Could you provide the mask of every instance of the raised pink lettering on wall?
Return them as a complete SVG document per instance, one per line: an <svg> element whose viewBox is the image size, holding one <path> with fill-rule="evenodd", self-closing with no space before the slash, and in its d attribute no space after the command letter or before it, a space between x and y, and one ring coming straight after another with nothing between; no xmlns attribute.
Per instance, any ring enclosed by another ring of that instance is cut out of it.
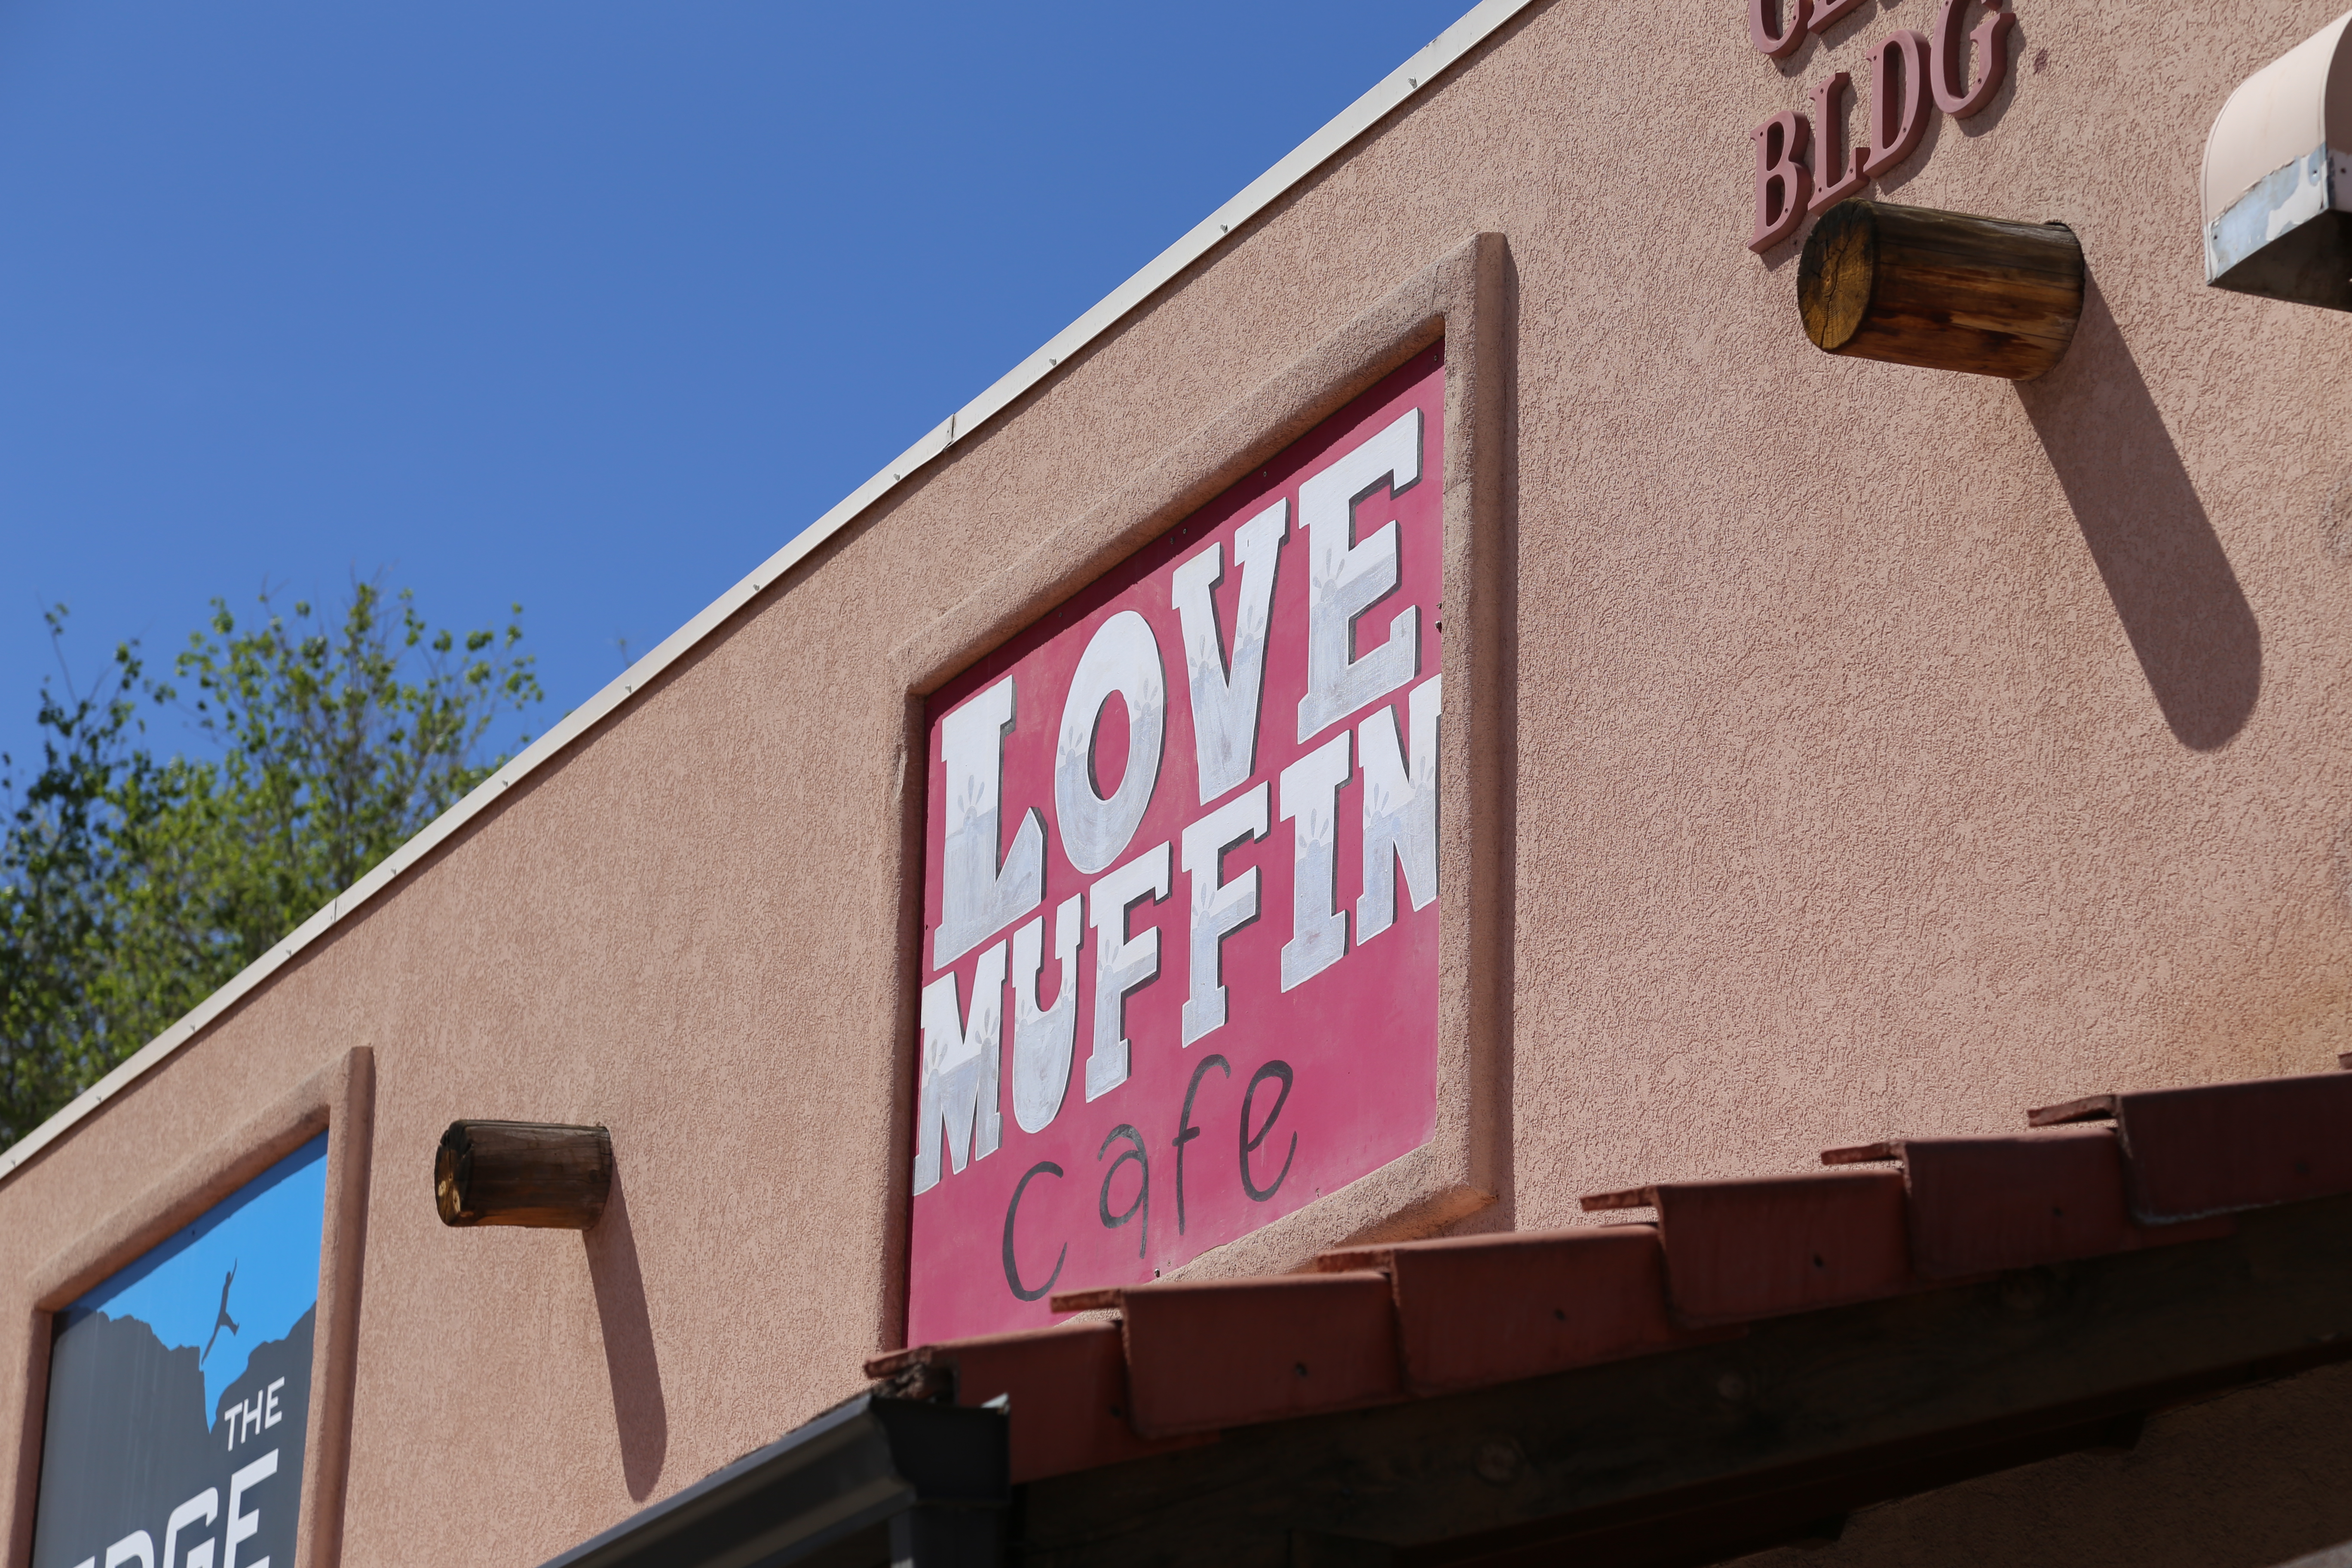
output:
<svg viewBox="0 0 2352 1568"><path fill-rule="evenodd" d="M911 1183L908 1334L913 1343L1050 1323L1049 1292L1151 1280L1422 1146L1434 1131L1438 996L1437 745L1440 717L1444 360L1433 348L1387 377L1244 480L942 689L929 701L924 914Z"/></svg>
<svg viewBox="0 0 2352 1568"><path fill-rule="evenodd" d="M1755 224L1749 247L1761 253L1792 236L1806 215L1811 192L1811 175L1802 160L1810 137L1810 125L1805 117L1790 110L1772 117L1752 133L1757 159Z"/></svg>
<svg viewBox="0 0 2352 1568"><path fill-rule="evenodd" d="M1849 143L1844 126L1853 77L1846 70L1835 70L1809 89L1812 116L1790 110L1774 116L1751 132L1756 150L1756 216L1748 247L1761 253L1794 237L1807 213L1817 215L1864 191L1915 155L1926 135L1928 108L1965 120L1988 109L2008 75L2008 38L2016 18L1995 0L1942 0L1931 34L1899 29L1878 41L1868 53L1869 97L1864 106L1864 133ZM1751 45L1772 58L1788 58L1809 35L1858 10L1862 0L1788 0L1784 16L1781 0L1749 0L1748 26ZM1969 17L1979 5L1984 12L1971 30Z"/></svg>
<svg viewBox="0 0 2352 1568"><path fill-rule="evenodd" d="M1925 36L1904 29L1887 37L1870 54L1869 143L1862 172L1873 180L1888 173L1914 153L1925 134L1930 95L1928 85L1929 47Z"/></svg>
<svg viewBox="0 0 2352 1568"><path fill-rule="evenodd" d="M1811 96L1814 107L1816 157L1815 190L1807 209L1816 215L1865 189L1869 181L1864 171L1866 149L1847 146L1844 132L1844 101L1852 81L1848 73L1841 70L1813 88Z"/></svg>
<svg viewBox="0 0 2352 1568"><path fill-rule="evenodd" d="M1972 32L1964 34L1967 15L1974 0L1943 0L1934 35L1931 79L1937 108L1956 118L1968 120L1989 106L2005 77L2007 63L2006 38L2016 19L2012 14L1989 3L1987 13ZM1969 84L1969 46L1972 45L1980 76L1973 89Z"/></svg>
<svg viewBox="0 0 2352 1568"><path fill-rule="evenodd" d="M1804 20L1807 30L1818 35L1838 21L1860 9L1868 0L1812 0Z"/></svg>
<svg viewBox="0 0 2352 1568"><path fill-rule="evenodd" d="M1785 58L1801 44L1807 33L1806 14L1809 0L1785 0L1786 11L1783 15L1783 0L1748 0L1748 16L1751 46L1769 58Z"/></svg>

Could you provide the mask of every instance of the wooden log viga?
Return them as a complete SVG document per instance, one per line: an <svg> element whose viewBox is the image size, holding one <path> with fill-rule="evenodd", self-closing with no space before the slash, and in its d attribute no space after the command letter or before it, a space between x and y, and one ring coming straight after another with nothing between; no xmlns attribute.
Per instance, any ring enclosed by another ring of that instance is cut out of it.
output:
<svg viewBox="0 0 2352 1568"><path fill-rule="evenodd" d="M1822 216L1805 244L1798 270L1799 304L1807 336L1827 353L1928 368L1959 371L2023 382L2042 375L2059 361L2070 342L2082 312L2086 271L2079 241L2064 225L2021 223L1851 198Z"/></svg>
<svg viewBox="0 0 2352 1568"><path fill-rule="evenodd" d="M606 1128L498 1121L457 1121L443 1134L435 1163L435 1198L441 1221L449 1226L510 1226L584 1230L595 1225L608 1200L614 1166L610 1135Z"/></svg>

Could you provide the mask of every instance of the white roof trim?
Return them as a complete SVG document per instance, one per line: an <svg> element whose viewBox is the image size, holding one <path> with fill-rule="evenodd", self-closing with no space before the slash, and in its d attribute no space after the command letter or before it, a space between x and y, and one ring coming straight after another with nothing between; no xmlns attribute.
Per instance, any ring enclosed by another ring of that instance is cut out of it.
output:
<svg viewBox="0 0 2352 1568"><path fill-rule="evenodd" d="M612 712L822 543L1118 321L1183 269L1297 184L1534 1L1484 0L1121 285L792 539L787 544L356 882L165 1031L0 1155L0 1182L176 1051L343 918L358 910L517 784Z"/></svg>

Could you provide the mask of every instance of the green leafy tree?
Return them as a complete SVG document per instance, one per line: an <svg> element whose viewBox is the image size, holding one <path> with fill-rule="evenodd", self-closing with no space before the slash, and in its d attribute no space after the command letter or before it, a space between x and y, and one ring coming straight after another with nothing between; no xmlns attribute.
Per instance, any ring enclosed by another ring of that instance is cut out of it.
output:
<svg viewBox="0 0 2352 1568"><path fill-rule="evenodd" d="M257 615L241 624L222 601L176 658L171 681L148 679L136 644L121 645L107 675L88 693L42 691L43 760L21 793L5 782L11 809L0 849L0 1148L14 1142L254 960L495 770L506 759L481 755L499 717L544 700L519 623L458 635L429 627L404 590L388 603L376 584L360 582L333 618L298 600L286 616L265 592ZM177 711L205 742L202 754L157 757L147 740L148 718ZM53 637L62 634L62 609L49 614Z"/></svg>
<svg viewBox="0 0 2352 1568"><path fill-rule="evenodd" d="M44 735L45 763L16 807L0 847L0 1142L11 1142L104 1071L110 1058L105 1020L91 1008L89 978L106 969L114 942L105 907L105 888L117 879L114 849L121 822L118 799L142 808L152 791L121 789L143 757L126 742L134 726L139 665L132 648L119 648L111 677L90 693L60 699L45 685L37 714ZM53 639L61 632L62 610L48 613Z"/></svg>

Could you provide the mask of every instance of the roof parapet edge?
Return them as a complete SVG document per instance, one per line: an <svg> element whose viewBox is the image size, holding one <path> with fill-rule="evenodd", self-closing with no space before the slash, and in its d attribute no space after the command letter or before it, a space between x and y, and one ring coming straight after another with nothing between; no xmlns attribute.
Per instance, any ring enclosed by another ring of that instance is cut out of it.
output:
<svg viewBox="0 0 2352 1568"><path fill-rule="evenodd" d="M1181 272L1407 100L1536 0L1483 0L1098 302L792 538L769 558L286 937L78 1097L0 1154L0 1184L84 1120L136 1083L343 918L367 903L514 786L612 713L827 540L1138 308Z"/></svg>

